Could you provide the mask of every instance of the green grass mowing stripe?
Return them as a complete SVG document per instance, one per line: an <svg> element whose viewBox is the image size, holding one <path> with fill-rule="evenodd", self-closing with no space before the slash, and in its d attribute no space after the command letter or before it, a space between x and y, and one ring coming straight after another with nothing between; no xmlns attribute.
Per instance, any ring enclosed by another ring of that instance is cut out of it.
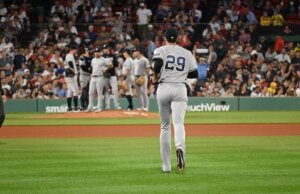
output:
<svg viewBox="0 0 300 194"><path fill-rule="evenodd" d="M145 119L141 118L142 119L126 118L118 118L114 119L108 118L94 118L90 119L86 118L77 119L79 118L73 119L66 118L60 119L36 119L26 118L24 119L6 119L4 123L5 126L21 126L19 125L26 126L43 126L64 125L130 125L137 124L135 125L146 124L159 124L159 119L153 119L149 118Z"/></svg>
<svg viewBox="0 0 300 194"><path fill-rule="evenodd" d="M188 124L205 124L228 123L300 123L299 116L300 118L300 112L189 112L186 114L186 118L185 122ZM44 114L8 114L6 119L4 125L65 125L98 125L133 124L159 124L159 119L145 118L138 118L140 119L132 118L100 118L68 119L64 118L60 119L42 119L32 118L41 115L46 115Z"/></svg>
<svg viewBox="0 0 300 194"><path fill-rule="evenodd" d="M0 139L0 165L2 169L0 173L0 187L1 193L150 193L247 193L299 193L300 186L300 137L187 137L187 169L182 175L173 171L169 174L161 174L160 169L159 142L158 138L150 138L74 139ZM173 166L175 166L175 158L173 153Z"/></svg>

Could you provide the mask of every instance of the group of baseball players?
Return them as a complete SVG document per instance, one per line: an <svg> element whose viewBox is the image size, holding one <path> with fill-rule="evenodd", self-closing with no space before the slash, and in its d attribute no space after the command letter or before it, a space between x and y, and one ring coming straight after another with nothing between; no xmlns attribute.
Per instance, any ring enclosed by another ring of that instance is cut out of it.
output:
<svg viewBox="0 0 300 194"><path fill-rule="evenodd" d="M119 104L119 100L117 76L120 76L127 86L125 93L128 103L127 110L133 110L132 93L132 86L135 87L140 107L140 110L148 111L149 102L147 92L147 85L150 66L148 59L144 57L138 48L131 50L126 48L122 53L124 60L121 71L121 75L117 75L118 61L107 45L103 45L102 48L96 48L93 55L90 48L86 48L84 53L79 60L79 73L76 66L75 57L77 50L75 47L71 47L70 52L66 55L65 66L66 71L65 75L68 88L67 99L69 111L73 110L71 104L73 98L74 104L74 109L78 111L78 95L80 94L81 107L87 112L93 111L98 112L102 111L103 99L111 88L114 98L114 105L117 110L121 109ZM157 85L157 96L156 94L160 117L160 149L162 164L162 172L171 172L171 120L173 121L174 131L174 136L177 160L177 170L182 171L185 167L185 130L184 121L188 98L187 97L187 90L185 84L187 78L197 78L198 76L196 59L191 52L176 44L178 34L176 30L171 28L165 32L166 45L155 49L152 57L153 63L153 74L151 78L151 82ZM95 94L97 92L98 102L95 110L93 104ZM138 85L136 81L139 77L143 77L145 81ZM111 108L107 99L105 108ZM80 88L77 80L78 72L79 74Z"/></svg>
<svg viewBox="0 0 300 194"><path fill-rule="evenodd" d="M85 48L85 52L80 56L77 64L75 59L78 52L76 47L70 47L70 50L65 59L65 79L68 89L67 96L68 112L74 112L82 111L89 112L101 112L103 108L110 109L110 90L113 95L114 103L114 109L119 110L123 109L120 107L119 98L118 77L122 78L127 85L128 89L125 93L129 105L124 109L129 111L134 109L132 98L132 86L136 89L137 98L140 106L136 109L139 110L148 111L149 102L147 93L148 73L149 75L150 65L148 59L144 57L140 50L137 47L132 50L126 48L122 53L125 60L122 66L121 75L117 75L119 64L116 55L112 53L108 45L104 44L101 48L91 49L93 48ZM145 82L141 85L135 84L135 79L143 75ZM97 97L97 104L94 109L94 100L95 94ZM80 107L78 102L80 98ZM103 105L103 101L105 101L105 106ZM72 107L72 101L73 99L73 106ZM132 57L133 54L134 60Z"/></svg>

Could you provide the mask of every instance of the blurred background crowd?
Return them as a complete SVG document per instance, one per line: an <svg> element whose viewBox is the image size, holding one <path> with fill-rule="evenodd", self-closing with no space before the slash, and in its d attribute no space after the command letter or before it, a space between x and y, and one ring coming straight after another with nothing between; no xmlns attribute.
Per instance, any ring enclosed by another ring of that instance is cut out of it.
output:
<svg viewBox="0 0 300 194"><path fill-rule="evenodd" d="M190 96L211 97L219 96L224 97L240 96L263 97L269 97L300 96L300 40L299 36L300 22L300 0L289 1L285 0L157 0L142 1L136 0L47 0L40 1L32 0L0 0L0 77L4 94L7 99L47 99L66 98L67 89L64 79L64 59L70 45L77 45L79 49L77 57L81 55L86 47L97 48L104 44L108 44L112 53L117 55L120 70L124 60L120 52L126 48L140 48L145 56L150 60L154 49L165 44L163 37L165 30L171 27L176 27L179 33L178 44L190 50L197 58L199 78L187 80L187 85ZM149 81L148 88L148 93L150 97L155 95L155 88Z"/></svg>

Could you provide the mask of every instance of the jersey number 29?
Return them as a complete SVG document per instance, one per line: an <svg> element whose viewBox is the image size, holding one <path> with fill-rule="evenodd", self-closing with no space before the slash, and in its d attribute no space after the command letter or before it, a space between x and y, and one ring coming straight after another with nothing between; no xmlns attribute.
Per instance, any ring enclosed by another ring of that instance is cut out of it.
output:
<svg viewBox="0 0 300 194"><path fill-rule="evenodd" d="M168 55L167 58L165 69L172 70L174 70L175 67L175 70L179 71L183 71L185 66L185 58L180 56L176 58L176 57L172 55Z"/></svg>

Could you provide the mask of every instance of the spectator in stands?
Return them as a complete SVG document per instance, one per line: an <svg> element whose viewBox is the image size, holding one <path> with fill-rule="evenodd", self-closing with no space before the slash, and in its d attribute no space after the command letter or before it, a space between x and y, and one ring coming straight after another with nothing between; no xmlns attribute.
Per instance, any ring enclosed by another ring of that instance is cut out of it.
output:
<svg viewBox="0 0 300 194"><path fill-rule="evenodd" d="M270 0L266 0L268 1L265 1L265 6L264 4L263 10L267 12L268 16L272 17L271 16L273 15L274 11L274 7L272 5Z"/></svg>
<svg viewBox="0 0 300 194"><path fill-rule="evenodd" d="M251 93L250 97L261 97L262 96L260 87L259 86L255 86L253 89L253 91Z"/></svg>
<svg viewBox="0 0 300 194"><path fill-rule="evenodd" d="M279 11L275 9L274 12L274 13L271 18L272 24L274 26L282 26L284 23L284 19L282 15L278 12Z"/></svg>
<svg viewBox="0 0 300 194"><path fill-rule="evenodd" d="M240 44L245 45L246 43L251 41L251 35L250 37L249 33L246 32L245 29L241 28L243 29L240 29L240 31L239 40Z"/></svg>
<svg viewBox="0 0 300 194"><path fill-rule="evenodd" d="M64 84L59 84L58 87L57 96L60 98L66 98L67 96L67 87L66 83L62 83Z"/></svg>
<svg viewBox="0 0 300 194"><path fill-rule="evenodd" d="M277 54L273 49L273 47L269 47L265 53L265 57L266 61L273 61L273 60Z"/></svg>
<svg viewBox="0 0 300 194"><path fill-rule="evenodd" d="M154 51L157 47L153 41L153 39L148 39L147 42L147 55L148 59L150 59L151 61Z"/></svg>
<svg viewBox="0 0 300 194"><path fill-rule="evenodd" d="M4 6L3 2L0 2L0 23L4 23L6 20L6 16L8 12L7 8Z"/></svg>
<svg viewBox="0 0 300 194"><path fill-rule="evenodd" d="M273 96L276 97L285 97L286 95L284 91L284 88L281 86L280 85L275 95Z"/></svg>
<svg viewBox="0 0 300 194"><path fill-rule="evenodd" d="M274 50L277 54L280 53L281 53L281 52L284 47L284 43L285 45L283 38L280 36L276 36L276 39L274 45Z"/></svg>
<svg viewBox="0 0 300 194"><path fill-rule="evenodd" d="M8 54L7 56L6 52L2 51L4 52L0 53L0 70L1 68L4 74L4 78L9 75L11 74L11 70L12 66L11 62L8 58Z"/></svg>
<svg viewBox="0 0 300 194"><path fill-rule="evenodd" d="M292 56L291 63L298 65L300 68L300 50L296 50L298 51L295 51L295 54L293 58Z"/></svg>
<svg viewBox="0 0 300 194"><path fill-rule="evenodd" d="M263 26L270 26L271 24L271 17L269 16L267 11L264 11L263 14L260 19L260 25Z"/></svg>
<svg viewBox="0 0 300 194"><path fill-rule="evenodd" d="M193 7L192 8L189 12L189 17L190 17L189 21L193 23L200 23L200 22L202 18L202 12L199 8L198 10L198 3L193 3Z"/></svg>
<svg viewBox="0 0 300 194"><path fill-rule="evenodd" d="M275 60L276 59L280 62L288 61L286 62L291 63L291 61L290 57L286 51L286 49L284 48L280 51L282 52L278 54L275 56Z"/></svg>
<svg viewBox="0 0 300 194"><path fill-rule="evenodd" d="M138 33L140 39L144 39L145 34L147 30L147 27L151 19L152 13L152 11L146 7L145 3L141 2L143 3L140 3L139 8L138 8L136 13L137 17Z"/></svg>
<svg viewBox="0 0 300 194"><path fill-rule="evenodd" d="M157 9L154 13L154 22L159 24L160 23L166 22L165 21L168 15L168 10L164 8L162 3L160 3L159 5L158 3L158 7Z"/></svg>

